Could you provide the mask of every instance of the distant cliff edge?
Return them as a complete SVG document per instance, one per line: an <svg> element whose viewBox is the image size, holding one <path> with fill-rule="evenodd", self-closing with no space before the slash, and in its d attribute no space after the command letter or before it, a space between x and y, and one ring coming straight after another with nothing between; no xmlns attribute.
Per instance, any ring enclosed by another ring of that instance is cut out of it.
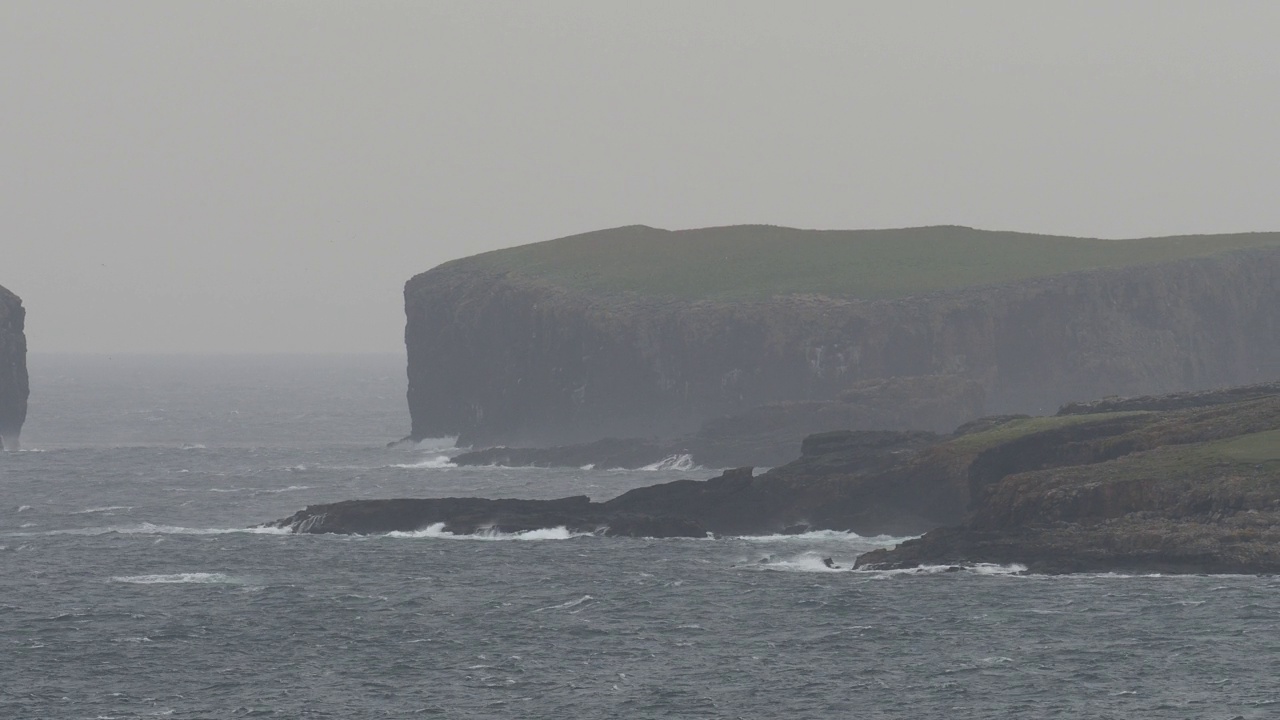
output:
<svg viewBox="0 0 1280 720"><path fill-rule="evenodd" d="M18 450L21 430L26 417L29 390L26 357L27 348L24 330L25 310L19 297L0 286L0 444L6 450Z"/></svg>
<svg viewBox="0 0 1280 720"><path fill-rule="evenodd" d="M1280 373L1280 233L1109 240L1057 237L945 227L876 231L808 231L766 226L745 226L673 232L638 226L603 231L478 255L442 265L411 279L405 287L411 437L460 436L459 445L564 444L610 437L671 437L696 431L704 421L775 403L830 401L861 382L891 377L944 375L974 380L985 390L985 413L1045 413L1074 398L1161 393L1260 382Z"/></svg>

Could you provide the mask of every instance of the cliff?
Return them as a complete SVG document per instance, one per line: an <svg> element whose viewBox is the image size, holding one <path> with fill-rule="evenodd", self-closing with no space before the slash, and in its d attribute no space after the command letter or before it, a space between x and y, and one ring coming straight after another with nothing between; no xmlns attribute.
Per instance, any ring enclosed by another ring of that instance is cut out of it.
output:
<svg viewBox="0 0 1280 720"><path fill-rule="evenodd" d="M966 522L929 531L921 538L858 558L859 568L898 568L940 564L1019 563L1034 572L1122 571L1157 572L1280 573L1280 382L1236 391L1107 402L1101 406L1154 406L1160 409L1082 414L1083 405L1048 421L1069 422L1060 428L1039 432L1018 432L980 454L969 467L971 515Z"/></svg>
<svg viewBox="0 0 1280 720"><path fill-rule="evenodd" d="M29 391L26 358L27 347L24 330L25 314L20 298L4 288L0 286L0 445L6 450L18 450L21 430L26 418Z"/></svg>
<svg viewBox="0 0 1280 720"><path fill-rule="evenodd" d="M742 227L673 232L633 226L526 246L447 263L411 279L404 287L412 438L459 435L459 445L556 445L616 437L673 438L695 434L711 418L738 416L765 405L831 401L861 382L901 376L952 375L981 384L987 413L1043 413L1074 398L1161 393L1261 381L1280 375L1280 270L1280 233L1110 241L985 232L951 227L891 231L819 232L767 227Z"/></svg>
<svg viewBox="0 0 1280 720"><path fill-rule="evenodd" d="M801 456L805 437L835 429L860 430L912 430L948 431L982 413L984 392L977 382L953 376L939 376L903 377L860 382L830 401L796 401L761 405L731 416L710 419L694 434L665 440L608 438L581 444L535 448L494 447L463 453L451 459L458 465L489 465L554 467L639 468L686 455L691 463L707 467L779 467Z"/></svg>

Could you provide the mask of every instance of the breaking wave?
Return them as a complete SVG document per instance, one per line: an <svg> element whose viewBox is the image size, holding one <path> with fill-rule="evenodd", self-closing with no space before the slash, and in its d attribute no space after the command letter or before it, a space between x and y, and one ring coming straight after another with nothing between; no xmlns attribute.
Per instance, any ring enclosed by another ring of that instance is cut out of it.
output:
<svg viewBox="0 0 1280 720"><path fill-rule="evenodd" d="M385 533L384 537L401 538L426 538L468 540L505 541L509 540L522 541L566 540L581 537L592 536L592 533L572 532L563 526L508 533L504 533L492 530L482 530L472 534L455 534L444 530L445 522L433 524L421 530L413 531L396 531Z"/></svg>
<svg viewBox="0 0 1280 720"><path fill-rule="evenodd" d="M423 460L417 463L395 464L389 466L389 467L405 469L435 469L452 468L457 467L448 455L439 455L434 457Z"/></svg>
<svg viewBox="0 0 1280 720"><path fill-rule="evenodd" d="M879 579L901 576L912 576L935 575L961 572L981 576L1001 576L1020 575L1026 573L1028 567L1018 564L1002 565L987 563L956 565L932 565L909 568L884 570L852 568L858 552L850 557L844 558L811 552L806 552L796 556L776 558L771 556L763 558L752 564L738 565L743 568L772 571L826 573L853 573L857 575ZM826 559L832 560L832 565L827 565Z"/></svg>
<svg viewBox="0 0 1280 720"><path fill-rule="evenodd" d="M855 542L861 545L876 547L892 547L918 536L907 536L899 537L887 535L867 536L862 536L850 531L819 530L795 534L780 534L753 536L741 536L737 538L745 541L761 543L792 542L824 542L828 541L845 542Z"/></svg>
<svg viewBox="0 0 1280 720"><path fill-rule="evenodd" d="M137 525L64 529L39 532L15 533L5 534L11 536L34 536L67 535L92 536L112 534L136 535L212 535L235 534L255 534L286 535L291 533L288 528L261 527L241 528L193 528L177 526L159 525L144 522Z"/></svg>
<svg viewBox="0 0 1280 720"><path fill-rule="evenodd" d="M644 471L688 471L697 468L691 454L679 454L672 455L657 462L638 469Z"/></svg>
<svg viewBox="0 0 1280 720"><path fill-rule="evenodd" d="M129 576L117 576L109 579L114 582L133 584L241 584L240 580L222 573L192 572L194 573L160 574Z"/></svg>

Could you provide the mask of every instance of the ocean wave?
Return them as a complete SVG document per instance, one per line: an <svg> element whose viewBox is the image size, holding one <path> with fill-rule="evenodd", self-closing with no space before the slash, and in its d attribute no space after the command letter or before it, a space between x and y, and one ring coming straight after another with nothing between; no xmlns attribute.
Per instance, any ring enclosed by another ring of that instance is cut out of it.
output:
<svg viewBox="0 0 1280 720"><path fill-rule="evenodd" d="M991 563L976 563L974 564L942 565L925 565L909 568L881 570L871 569L859 569L854 572L882 577L922 575L934 575L947 573L962 572L984 576L1002 576L1021 575L1027 572L1026 565L1016 564L1003 565Z"/></svg>
<svg viewBox="0 0 1280 720"><path fill-rule="evenodd" d="M286 535L291 533L288 528L261 527L241 528L192 528L179 526L159 525L144 523L126 526L78 528L22 533L8 533L7 536L40 536L63 535L97 536L110 534L167 535L212 535L235 534L257 534Z"/></svg>
<svg viewBox="0 0 1280 720"><path fill-rule="evenodd" d="M932 565L890 570L853 569L855 555L851 558L843 558L807 552L800 555L782 558L765 557L752 564L740 564L741 568L772 571L826 573L849 573L879 579L906 576L934 575L959 572L983 576L1007 576L1024 574L1027 570L1026 566L1018 564L1002 565L987 563L960 565ZM826 559L832 560L832 565L827 565Z"/></svg>
<svg viewBox="0 0 1280 720"><path fill-rule="evenodd" d="M207 492L220 493L237 493L242 492L274 494L312 489L312 486L296 485L292 485L287 487L274 489L260 488L207 488Z"/></svg>
<svg viewBox="0 0 1280 720"><path fill-rule="evenodd" d="M438 456L426 459L416 463L396 464L389 465L389 467L404 469L435 469L452 468L457 467L448 455L438 455Z"/></svg>
<svg viewBox="0 0 1280 720"><path fill-rule="evenodd" d="M113 582L136 584L241 584L241 580L222 573L193 572L189 573L161 574L130 576L116 576L109 578Z"/></svg>
<svg viewBox="0 0 1280 720"><path fill-rule="evenodd" d="M752 536L737 536L738 539L750 542L809 542L822 541L855 542L876 547L893 547L918 536L905 536L899 537L887 535L863 536L851 531L818 530L796 534L779 534Z"/></svg>
<svg viewBox="0 0 1280 720"><path fill-rule="evenodd" d="M104 506L85 509L71 513L77 515L85 514L104 513L119 510L132 510L134 506Z"/></svg>
<svg viewBox="0 0 1280 720"><path fill-rule="evenodd" d="M381 537L402 538L421 538L496 541L528 541L565 540L593 535L591 533L575 533L562 526L509 533L504 533L492 530L481 530L472 534L455 534L444 530L445 523L441 522L416 531L395 531L387 533Z"/></svg>
<svg viewBox="0 0 1280 720"><path fill-rule="evenodd" d="M413 449L425 452L443 452L451 450L457 450L456 445L457 437L442 437L440 438L425 438L417 442L412 445Z"/></svg>
<svg viewBox="0 0 1280 720"><path fill-rule="evenodd" d="M697 468L691 454L678 454L669 456L658 462L639 468L639 470L646 471L689 471Z"/></svg>
<svg viewBox="0 0 1280 720"><path fill-rule="evenodd" d="M17 512L20 513L31 510L33 506L27 505L22 505L17 508Z"/></svg>
<svg viewBox="0 0 1280 720"><path fill-rule="evenodd" d="M567 609L579 606L594 599L592 595L585 595L577 599L559 604L536 609L534 612L541 612L549 610Z"/></svg>

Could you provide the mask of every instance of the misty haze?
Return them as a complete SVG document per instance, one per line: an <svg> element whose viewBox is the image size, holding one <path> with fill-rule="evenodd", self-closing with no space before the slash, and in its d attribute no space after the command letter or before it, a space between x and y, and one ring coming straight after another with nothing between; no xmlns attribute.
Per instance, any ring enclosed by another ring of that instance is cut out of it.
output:
<svg viewBox="0 0 1280 720"><path fill-rule="evenodd" d="M1260 3L643 2L14 2L0 4L0 218L0 715L7 718L408 717L1267 717L1280 698L1270 671L1280 566L1280 157L1273 119L1280 115L1280 8Z"/></svg>

